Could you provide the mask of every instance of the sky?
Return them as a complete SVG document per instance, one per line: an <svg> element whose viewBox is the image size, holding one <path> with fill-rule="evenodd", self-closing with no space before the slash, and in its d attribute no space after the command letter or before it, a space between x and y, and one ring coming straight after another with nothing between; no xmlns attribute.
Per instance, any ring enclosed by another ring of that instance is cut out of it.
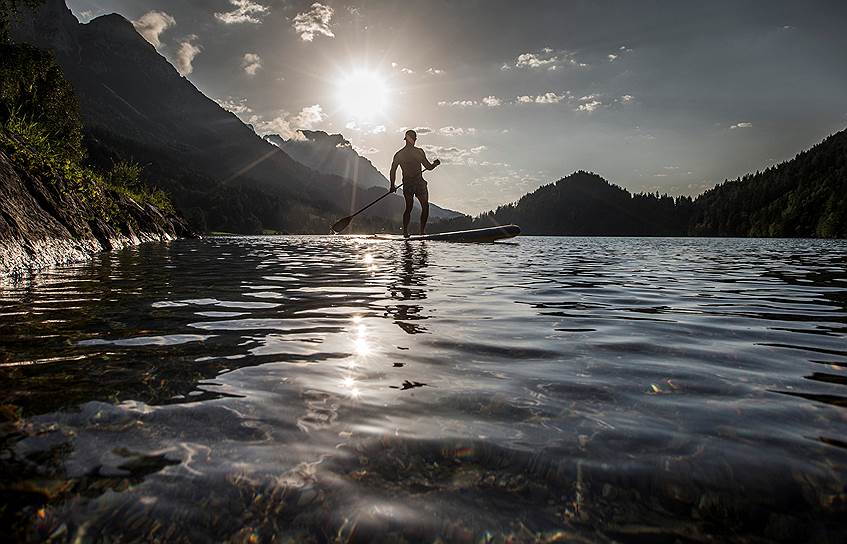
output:
<svg viewBox="0 0 847 544"><path fill-rule="evenodd" d="M341 1L245 0L68 0L68 5L82 22L114 11L126 17L190 82L260 132L298 138L297 129L311 129L343 134L386 175L406 128L418 128L418 144L444 165L427 175L432 201L468 213L478 213L515 200L526 193L578 170L592 171L629 190L695 195L718 183L779 163L847 126L847 1L645 1L357 0Z"/></svg>

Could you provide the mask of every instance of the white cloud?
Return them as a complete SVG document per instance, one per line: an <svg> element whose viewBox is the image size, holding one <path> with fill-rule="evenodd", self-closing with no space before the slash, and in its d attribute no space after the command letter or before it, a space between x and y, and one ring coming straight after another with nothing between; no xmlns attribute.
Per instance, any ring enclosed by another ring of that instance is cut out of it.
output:
<svg viewBox="0 0 847 544"><path fill-rule="evenodd" d="M443 71L445 70L437 68L431 67L426 70L427 74L434 75L441 75L445 72Z"/></svg>
<svg viewBox="0 0 847 544"><path fill-rule="evenodd" d="M254 53L245 53L243 57L241 65L245 72L246 73L251 76L255 76L258 70L262 68L262 59L258 54Z"/></svg>
<svg viewBox="0 0 847 544"><path fill-rule="evenodd" d="M439 129L439 133L445 136L452 136L473 135L477 133L477 129L472 127L466 128L450 126L446 126Z"/></svg>
<svg viewBox="0 0 847 544"><path fill-rule="evenodd" d="M469 107L481 105L478 101L474 100L457 100L455 101L439 101L437 106Z"/></svg>
<svg viewBox="0 0 847 544"><path fill-rule="evenodd" d="M351 147L360 155L370 155L374 154L379 153L379 149L372 147L363 148L355 145Z"/></svg>
<svg viewBox="0 0 847 544"><path fill-rule="evenodd" d="M593 112L600 106L602 106L602 102L595 100L593 100L579 105L578 108L579 111L589 112Z"/></svg>
<svg viewBox="0 0 847 544"><path fill-rule="evenodd" d="M423 145L422 148L430 155L429 159L439 158L443 163L447 164L474 165L478 164L476 156L486 150L486 146L479 146L469 149L452 146Z"/></svg>
<svg viewBox="0 0 847 544"><path fill-rule="evenodd" d="M429 134L434 132L433 128L426 126L422 126L420 127L401 127L397 132L398 134L402 134L409 130L410 128L416 132L418 136Z"/></svg>
<svg viewBox="0 0 847 544"><path fill-rule="evenodd" d="M297 14L293 20L294 28L302 40L310 42L314 39L315 35L323 35L331 38L335 36L330 27L330 24L334 11L331 7L316 2L311 5L310 11Z"/></svg>
<svg viewBox="0 0 847 544"><path fill-rule="evenodd" d="M224 99L216 99L215 101L223 108L237 115L247 113L251 113L254 111L248 106L246 98L240 98L228 97Z"/></svg>
<svg viewBox="0 0 847 544"><path fill-rule="evenodd" d="M296 115L292 116L287 112L283 111L280 115L270 120L265 120L261 116L255 115L250 117L249 121L254 127L256 132L262 135L274 134L278 134L286 139L301 139L304 137L297 131L302 130L312 130L327 117L319 103L314 105L305 107Z"/></svg>
<svg viewBox="0 0 847 544"><path fill-rule="evenodd" d="M269 12L269 8L251 0L228 0L234 9L228 12L218 12L214 13L215 18L226 24L231 24L248 23L257 24L261 23L261 18L265 16Z"/></svg>
<svg viewBox="0 0 847 544"><path fill-rule="evenodd" d="M176 68L181 75L185 76L193 72L193 61L198 54L202 51L202 47L194 42L199 39L197 35L192 34L186 37L180 44L175 55Z"/></svg>
<svg viewBox="0 0 847 544"><path fill-rule="evenodd" d="M494 96L488 96L483 98L482 98L481 102L489 107L497 107L501 105L503 101L499 98Z"/></svg>
<svg viewBox="0 0 847 544"><path fill-rule="evenodd" d="M354 121L349 121L345 126L346 129L361 133L370 134L381 134L386 132L386 128L385 125L374 125L370 123L365 123L361 125Z"/></svg>
<svg viewBox="0 0 847 544"><path fill-rule="evenodd" d="M132 23L138 33L156 48L158 49L161 45L160 37L163 32L176 24L175 18L164 12L154 10L146 13L136 20L132 21Z"/></svg>
<svg viewBox="0 0 847 544"><path fill-rule="evenodd" d="M531 103L542 104L557 104L568 98L568 93L557 94L553 92L548 92L542 95L532 96L524 95L516 97L516 102L527 104Z"/></svg>
<svg viewBox="0 0 847 544"><path fill-rule="evenodd" d="M304 107L297 116L292 118L292 123L299 129L313 129L314 126L326 119L327 115L323 112L322 107L318 104L315 105Z"/></svg>
<svg viewBox="0 0 847 544"><path fill-rule="evenodd" d="M590 95L584 96L579 99L580 103L577 108L578 111L586 112L590 113L594 111L598 108L604 104L601 101L597 99L596 95Z"/></svg>
<svg viewBox="0 0 847 544"><path fill-rule="evenodd" d="M539 51L533 52L522 53L517 56L513 65L516 68L541 69L543 68L549 71L553 71L563 66L570 66L585 67L589 65L579 62L575 59L573 53L562 50L554 50L548 46ZM512 67L508 63L501 66L501 70L510 70Z"/></svg>
<svg viewBox="0 0 847 544"><path fill-rule="evenodd" d="M730 126L730 129L747 128L752 128L753 124L750 122L740 122Z"/></svg>

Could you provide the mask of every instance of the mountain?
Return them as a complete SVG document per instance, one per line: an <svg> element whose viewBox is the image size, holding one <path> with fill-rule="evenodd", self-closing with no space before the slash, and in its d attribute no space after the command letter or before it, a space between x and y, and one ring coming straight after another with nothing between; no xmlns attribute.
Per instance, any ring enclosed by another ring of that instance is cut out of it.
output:
<svg viewBox="0 0 847 544"><path fill-rule="evenodd" d="M171 194L175 203L198 229L256 232L266 228L302 232L326 232L330 223L370 196L352 182L335 175L322 174L298 163L277 147L257 136L253 130L198 90L136 32L131 23L119 15L106 15L81 25L61 0L47 0L43 6L20 19L11 30L15 41L28 43L51 51L78 95L91 162L106 166L118 159L130 159L146 165L146 174ZM397 215L377 217L379 210L354 224L367 231L396 228Z"/></svg>
<svg viewBox="0 0 847 544"><path fill-rule="evenodd" d="M624 189L610 183L595 173L578 171L551 184L543 186L514 203L503 206L472 219L468 217L451 220L434 225L439 232L461 228L475 228L514 223L520 225L524 234L535 235L624 236L652 236L675 235L685 231L688 216L687 211L691 199L642 194L633 195Z"/></svg>
<svg viewBox="0 0 847 544"><path fill-rule="evenodd" d="M805 237L847 238L847 129L833 135L791 160L757 173L724 183L706 192L697 199L690 219L688 233L692 235L709 236Z"/></svg>
<svg viewBox="0 0 847 544"><path fill-rule="evenodd" d="M287 140L276 134L264 136L266 140L279 147L295 160L319 172L337 175L351 180L360 187L367 188L378 186L387 188L389 183L385 176L374 167L370 160L361 156L356 152L351 143L340 134L329 134L323 131L301 130L297 132L303 138L292 138Z"/></svg>
<svg viewBox="0 0 847 544"><path fill-rule="evenodd" d="M295 160L321 173L337 175L350 180L359 188L366 189L376 187L387 189L391 182L366 158L359 155L350 142L340 134L329 134L323 131L301 130L297 131L303 138L292 138L287 140L278 135L266 135L265 139L279 147ZM430 203L430 217L435 220L459 217L460 213ZM414 215L418 214L420 207L416 199ZM402 212L402 203L393 205Z"/></svg>
<svg viewBox="0 0 847 544"><path fill-rule="evenodd" d="M546 235L699 236L768 237L810 237L847 238L847 129L831 136L816 146L777 166L721 184L694 199L655 194L633 194L593 173L579 171L552 184L543 186L514 203L503 206L474 218L464 216L433 225L433 232L512 223L519 224L525 234Z"/></svg>

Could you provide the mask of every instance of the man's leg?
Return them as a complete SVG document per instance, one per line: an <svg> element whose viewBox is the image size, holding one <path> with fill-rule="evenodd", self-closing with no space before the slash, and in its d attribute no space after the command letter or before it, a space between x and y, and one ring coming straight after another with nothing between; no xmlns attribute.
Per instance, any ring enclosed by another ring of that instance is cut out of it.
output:
<svg viewBox="0 0 847 544"><path fill-rule="evenodd" d="M408 237L408 226L410 221L411 213L413 206L413 201L414 197L413 193L409 192L404 192L405 204L405 210L403 216L403 235Z"/></svg>
<svg viewBox="0 0 847 544"><path fill-rule="evenodd" d="M427 192L423 191L422 193L418 194L418 199L420 203L421 207L420 230L420 234L424 236L429 212L428 196Z"/></svg>

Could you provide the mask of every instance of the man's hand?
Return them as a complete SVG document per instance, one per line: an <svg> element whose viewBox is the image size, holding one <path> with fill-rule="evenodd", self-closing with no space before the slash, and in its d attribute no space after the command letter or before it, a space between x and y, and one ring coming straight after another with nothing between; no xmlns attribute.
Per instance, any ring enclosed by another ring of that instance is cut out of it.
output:
<svg viewBox="0 0 847 544"><path fill-rule="evenodd" d="M390 185L389 192L394 193L396 193L397 189L397 187L393 183Z"/></svg>
<svg viewBox="0 0 847 544"><path fill-rule="evenodd" d="M440 159L437 159L432 163L434 168L440 165L441 163Z"/></svg>

